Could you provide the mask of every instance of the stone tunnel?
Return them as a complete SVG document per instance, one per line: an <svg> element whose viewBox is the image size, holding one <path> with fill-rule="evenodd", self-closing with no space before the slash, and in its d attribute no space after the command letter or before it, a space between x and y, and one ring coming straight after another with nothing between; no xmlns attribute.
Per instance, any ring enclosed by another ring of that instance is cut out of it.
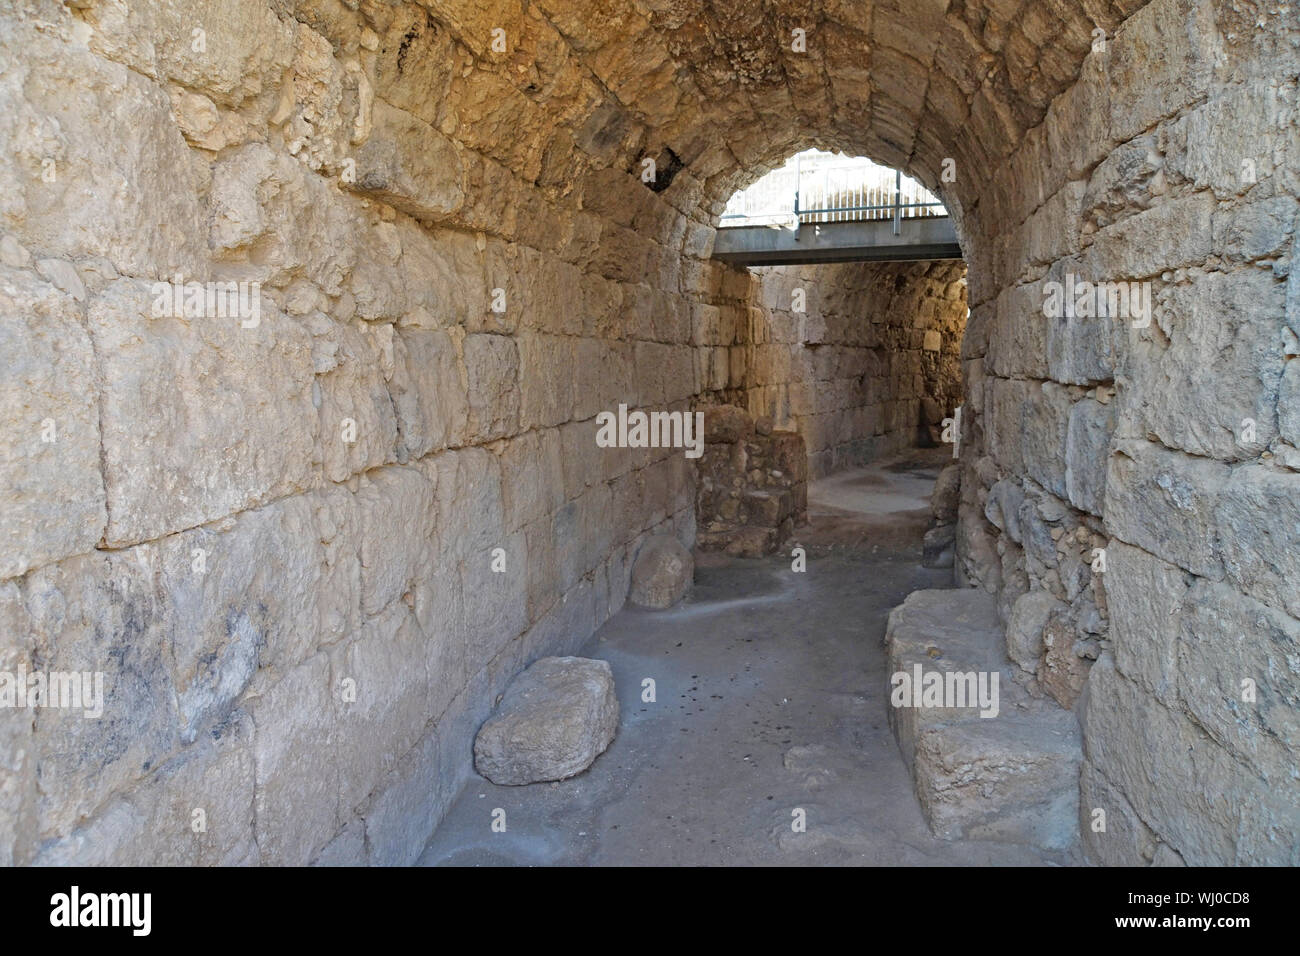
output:
<svg viewBox="0 0 1300 956"><path fill-rule="evenodd" d="M700 465L675 447L601 447L596 419L621 407L686 413L739 407L761 433L798 435L811 484L937 443L950 493L951 571L889 618L893 640L926 594L980 608L1029 712L1077 736L1064 793L1072 860L1100 865L1300 863L1300 276L1298 268L1300 10L1281 0L18 0L0 10L0 393L0 864L413 864L474 780L474 737L518 675L540 658L573 656L624 615L637 553L656 535L693 549L705 534ZM963 260L742 267L710 256L726 200L798 151L817 147L901 169L944 200ZM53 707L57 674L91 675L83 709ZM884 719L889 687L871 685L866 705ZM791 539L781 534L773 574L789 572ZM44 700L28 699L34 675L49 675Z"/></svg>

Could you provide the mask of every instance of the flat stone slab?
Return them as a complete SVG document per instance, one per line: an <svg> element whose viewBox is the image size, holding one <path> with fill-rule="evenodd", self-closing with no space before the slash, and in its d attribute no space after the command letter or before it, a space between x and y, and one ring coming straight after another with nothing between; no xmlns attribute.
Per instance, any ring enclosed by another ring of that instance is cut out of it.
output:
<svg viewBox="0 0 1300 956"><path fill-rule="evenodd" d="M955 676L974 674L990 692L997 674L996 713L974 701L947 696L941 706L890 706L889 722L912 776L920 805L935 835L944 839L978 839L1027 844L1055 850L1070 847L1078 838L1078 782L1082 753L1080 729L1075 715L1047 699L1034 698L1013 681L994 597L978 589L916 590L891 612L886 632L890 674L924 675L939 674L945 687L971 686Z"/></svg>
<svg viewBox="0 0 1300 956"><path fill-rule="evenodd" d="M586 770L614 739L620 713L611 669L607 661L575 657L547 657L535 662L511 682L495 714L482 725L475 740L475 767L480 774L498 785L523 785L536 782L564 780Z"/></svg>

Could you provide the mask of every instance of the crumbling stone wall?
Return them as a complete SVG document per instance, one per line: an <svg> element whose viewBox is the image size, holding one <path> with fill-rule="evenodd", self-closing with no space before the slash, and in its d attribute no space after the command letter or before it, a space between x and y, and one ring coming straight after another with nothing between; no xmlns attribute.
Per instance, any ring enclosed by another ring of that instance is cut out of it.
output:
<svg viewBox="0 0 1300 956"><path fill-rule="evenodd" d="M697 461L697 545L701 551L720 551L739 557L759 557L774 553L792 538L795 528L806 521L807 506L808 455L802 436L796 432L775 429L771 417L754 418L736 405L709 406L704 412L705 442L702 455Z"/></svg>
<svg viewBox="0 0 1300 956"><path fill-rule="evenodd" d="M707 260L716 218L736 188L810 144L872 157L943 191L969 264L958 564L968 580L997 593L1026 674L1084 715L1083 834L1103 862L1296 862L1297 509L1296 61L1300 26L1294 5L1217 0L839 5L808 24L806 4L712 5L417 2L18 0L0 21L0 321L5 347L0 485L0 670L104 670L106 707L98 721L56 709L6 709L0 724L0 862L398 862L412 859L469 769L473 732L504 685L531 659L577 647L624 600L629 553L655 529L693 539L691 472L679 449L597 449L593 415L620 404L679 409L745 394L752 277ZM1043 281L1150 281L1164 313L1148 325L1045 318ZM155 282L260 282L258 323L155 312ZM1093 808L1107 810L1106 833L1091 830ZM806 49L790 49L791 28L807 29Z"/></svg>
<svg viewBox="0 0 1300 956"><path fill-rule="evenodd" d="M960 344L967 313L963 263L955 261L905 263L852 263L809 266L779 266L753 270L759 279L749 312L749 328L741 400L755 416L771 416L780 427L797 430L807 442L811 476L818 477L941 437L940 423L961 403Z"/></svg>

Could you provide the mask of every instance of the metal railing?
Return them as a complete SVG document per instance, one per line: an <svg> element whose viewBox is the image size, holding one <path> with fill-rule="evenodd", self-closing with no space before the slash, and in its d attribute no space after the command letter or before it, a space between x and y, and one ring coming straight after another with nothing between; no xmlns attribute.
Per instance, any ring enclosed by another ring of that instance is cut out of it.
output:
<svg viewBox="0 0 1300 956"><path fill-rule="evenodd" d="M796 156L793 164L770 173L757 183L733 197L721 219L720 226L792 222L796 228L807 223L877 220L892 220L894 234L900 234L902 219L945 216L947 212L940 200L914 180L904 178L900 171L887 169L862 160L827 159L828 154L814 154L809 157L809 168L804 169L804 153Z"/></svg>

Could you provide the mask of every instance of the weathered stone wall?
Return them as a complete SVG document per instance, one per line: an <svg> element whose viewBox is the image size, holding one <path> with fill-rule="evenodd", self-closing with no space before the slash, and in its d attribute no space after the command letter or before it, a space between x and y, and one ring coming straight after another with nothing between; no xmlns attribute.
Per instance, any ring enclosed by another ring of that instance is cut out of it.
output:
<svg viewBox="0 0 1300 956"><path fill-rule="evenodd" d="M971 318L963 349L967 403L958 558L968 578L998 593L1011 655L1033 679L1032 686L1082 713L1086 733L1080 828L1091 857L1104 863L1296 863L1300 817L1297 641L1300 636L1300 454L1297 449L1295 222L1297 218L1296 10L1182 0L1158 0L1137 12L1086 58L1079 78L996 169L964 224L969 243ZM1149 325L1126 318L1045 318L1046 283L1081 280L1150 282L1157 312ZM1106 811L1106 831L1095 830L1096 808Z"/></svg>
<svg viewBox="0 0 1300 956"><path fill-rule="evenodd" d="M625 597L628 554L654 529L693 537L691 472L679 450L598 450L593 415L621 404L672 408L745 396L755 278L707 261L713 225L731 191L809 144L870 156L944 190L970 268L958 561L967 578L997 593L1016 656L1046 694L1086 707L1082 807L1089 852L1104 862L1296 862L1300 501L1295 244L1298 15L1294 5L1214 0L830 5L810 24L806 5L714 5L418 2L21 0L0 11L0 319L6 358L0 378L0 670L105 670L105 715L7 708L0 719L0 862L398 862L412 859L470 766L471 735L504 684L532 658L575 648ZM1072 272L1090 280L1150 281L1164 313L1149 325L1044 319L1043 282ZM259 281L260 321L154 315L155 281ZM792 27L808 28L807 51L790 51ZM1091 832L1092 808L1107 810L1107 833ZM1092 548L1106 547L1107 571L1091 571Z"/></svg>
<svg viewBox="0 0 1300 956"><path fill-rule="evenodd" d="M910 263L852 263L810 266L781 266L756 269L757 288L749 310L749 327L741 402L756 416L771 416L779 427L794 429L805 436L813 478L931 440L930 430L960 404L960 345L967 314L963 263L956 261Z"/></svg>
<svg viewBox="0 0 1300 956"><path fill-rule="evenodd" d="M36 5L0 21L0 139L4 144L0 310L5 345L0 670L105 671L102 719L56 710L5 710L0 741L0 862L286 863L413 860L469 770L472 734L505 684L532 658L575 650L626 598L630 557L646 535L664 529L693 540L693 472L680 449L598 449L594 415L619 405L681 408L698 392L696 342L692 301L723 294L724 271L699 263L682 279L686 219L631 176L578 169L572 140L543 155L536 119L500 71L476 71L477 52L418 7L302 7L294 20L278 7L236 3ZM262 285L256 320L154 314L154 282L250 279ZM549 83L595 88L539 20L531 39L557 58ZM586 202L571 191L588 174L594 180Z"/></svg>

